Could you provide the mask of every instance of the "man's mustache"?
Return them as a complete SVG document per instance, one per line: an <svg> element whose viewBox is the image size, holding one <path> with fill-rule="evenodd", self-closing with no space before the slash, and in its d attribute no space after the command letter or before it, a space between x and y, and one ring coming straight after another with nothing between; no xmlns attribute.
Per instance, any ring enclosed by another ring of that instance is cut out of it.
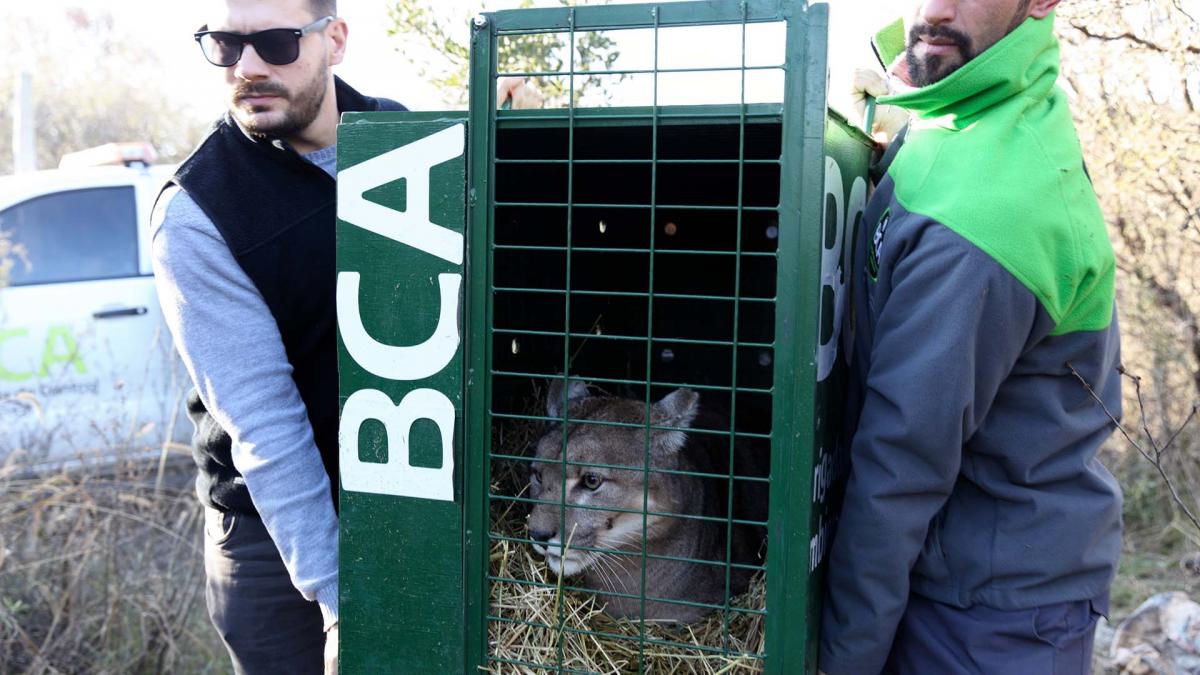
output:
<svg viewBox="0 0 1200 675"><path fill-rule="evenodd" d="M930 38L946 40L951 42L962 51L964 55L971 53L971 38L964 33L943 25L917 24L910 29L908 37L908 44L910 49L922 38Z"/></svg>
<svg viewBox="0 0 1200 675"><path fill-rule="evenodd" d="M276 96L284 98L288 98L288 91L286 87L281 84L272 82L264 82L250 83L246 82L237 84L232 92L232 99L239 100L247 97L264 96Z"/></svg>

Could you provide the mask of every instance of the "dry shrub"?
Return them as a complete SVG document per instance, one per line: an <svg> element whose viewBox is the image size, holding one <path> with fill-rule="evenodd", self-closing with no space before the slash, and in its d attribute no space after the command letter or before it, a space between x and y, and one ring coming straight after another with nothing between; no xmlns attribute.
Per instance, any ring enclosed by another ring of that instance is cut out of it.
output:
<svg viewBox="0 0 1200 675"><path fill-rule="evenodd" d="M641 621L613 618L603 613L603 601L596 596L563 588L564 582L549 572L542 558L526 544L500 540L491 542L489 576L513 581L489 582L489 656L494 659L489 672L530 674L553 671L599 673L671 673L708 675L762 672L764 663L758 655L764 654L764 614L730 611L726 622L724 612L716 611L697 623L682 625L646 622L643 647ZM541 433L541 424L529 421L495 425L492 451L507 455L525 455ZM527 463L518 461L493 460L493 494L524 496L527 485ZM492 533L525 539L526 504L496 500L492 506ZM730 600L730 608L761 612L766 606L766 582L760 573L745 593ZM687 648L694 644L708 649Z"/></svg>
<svg viewBox="0 0 1200 675"><path fill-rule="evenodd" d="M11 465L0 473L0 667L2 672L53 673L103 673L226 672L228 662L207 619L203 596L202 513L190 483L195 468L180 458L162 466L143 460L120 461L46 475L20 475Z"/></svg>

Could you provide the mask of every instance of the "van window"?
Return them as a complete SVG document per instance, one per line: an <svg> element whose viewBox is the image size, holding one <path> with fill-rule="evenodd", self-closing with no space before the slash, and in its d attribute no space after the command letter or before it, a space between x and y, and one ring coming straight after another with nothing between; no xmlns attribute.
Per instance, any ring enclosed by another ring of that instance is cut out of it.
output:
<svg viewBox="0 0 1200 675"><path fill-rule="evenodd" d="M13 242L24 246L28 262L17 259L12 268L9 281L12 286L104 279L138 275L137 222L134 190L131 185L66 191L33 198L0 211L0 230L9 234Z"/></svg>

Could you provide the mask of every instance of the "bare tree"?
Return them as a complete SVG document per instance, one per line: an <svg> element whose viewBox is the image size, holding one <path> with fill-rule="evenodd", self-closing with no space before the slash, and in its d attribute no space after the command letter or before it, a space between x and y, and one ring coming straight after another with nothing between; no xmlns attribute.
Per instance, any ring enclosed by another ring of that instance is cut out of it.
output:
<svg viewBox="0 0 1200 675"><path fill-rule="evenodd" d="M1178 377L1187 377L1192 391L1179 402L1182 407L1200 393L1200 206L1200 145L1196 141L1200 120L1197 108L1200 89L1200 26L1172 0L1149 0L1132 4L1118 0L1087 0L1063 5L1060 29L1069 46L1062 75L1075 96L1073 105L1087 163L1113 234L1124 291L1122 309L1136 321L1125 326L1136 351L1125 359L1143 360L1139 372L1177 371L1174 375L1155 375L1156 386L1179 386Z"/></svg>
<svg viewBox="0 0 1200 675"><path fill-rule="evenodd" d="M148 141L156 147L161 161L179 160L196 144L206 125L182 104L164 100L160 90L164 69L156 54L102 9L64 9L61 21L37 21L19 14L0 23L0 38L13 66L29 69L34 75L34 115L37 122L37 167L54 168L62 154L109 142ZM12 99L15 80L7 70L0 75L0 135L0 175L12 172L11 111L7 102Z"/></svg>
<svg viewBox="0 0 1200 675"><path fill-rule="evenodd" d="M1137 481L1156 481L1168 494L1160 494L1161 515L1173 500L1185 519L1195 528L1200 484L1200 436L1192 422L1200 395L1200 142L1200 29L1190 0L1078 0L1060 5L1058 27L1063 43L1063 85L1068 89L1086 163L1110 228L1118 265L1118 296L1122 327L1123 373L1127 380L1125 410L1141 418L1130 424L1138 433L1121 430L1138 460L1117 468L1130 495Z"/></svg>

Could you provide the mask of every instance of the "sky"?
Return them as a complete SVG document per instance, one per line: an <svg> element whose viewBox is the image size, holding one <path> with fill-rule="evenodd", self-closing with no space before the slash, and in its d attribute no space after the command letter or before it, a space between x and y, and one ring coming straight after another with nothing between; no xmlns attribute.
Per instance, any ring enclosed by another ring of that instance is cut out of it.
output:
<svg viewBox="0 0 1200 675"><path fill-rule="evenodd" d="M222 87L220 70L206 63L191 35L202 21L195 0L105 0L104 9L160 56L164 78L158 84L164 96L184 102L199 118L210 119L222 110ZM397 99L416 111L447 108L439 91L423 80L416 68L401 54L401 50L421 50L425 57L436 59L423 45L406 44L402 39L386 35L388 0L339 0L339 13L350 27L346 59L334 71L364 93ZM870 63L869 34L895 15L896 0L831 0L831 99L844 101L851 63ZM660 53L673 59L670 65L737 65L737 32L714 33L710 28L660 37ZM737 94L737 75L704 78L677 76L674 83L660 79L660 103L702 102L706 97L718 99ZM81 0L41 0L5 10L32 15L47 28L64 21L65 10L72 7L92 8L97 5ZM614 35L623 54L618 66L636 67L652 59L646 31L626 31ZM782 33L769 30L748 36L751 49L747 59L770 59L772 54L782 54ZM645 78L627 78L617 102L648 103L650 88ZM439 0L431 5L444 16L467 17L482 4L477 0ZM748 100L777 98L768 75L757 73L746 82ZM488 11L515 7L517 0L487 0L483 4ZM16 60L6 64L0 61L0 77L15 77ZM537 1L538 6L558 6L555 0ZM87 67L87 58L79 59L81 69ZM460 36L468 35L464 22Z"/></svg>

